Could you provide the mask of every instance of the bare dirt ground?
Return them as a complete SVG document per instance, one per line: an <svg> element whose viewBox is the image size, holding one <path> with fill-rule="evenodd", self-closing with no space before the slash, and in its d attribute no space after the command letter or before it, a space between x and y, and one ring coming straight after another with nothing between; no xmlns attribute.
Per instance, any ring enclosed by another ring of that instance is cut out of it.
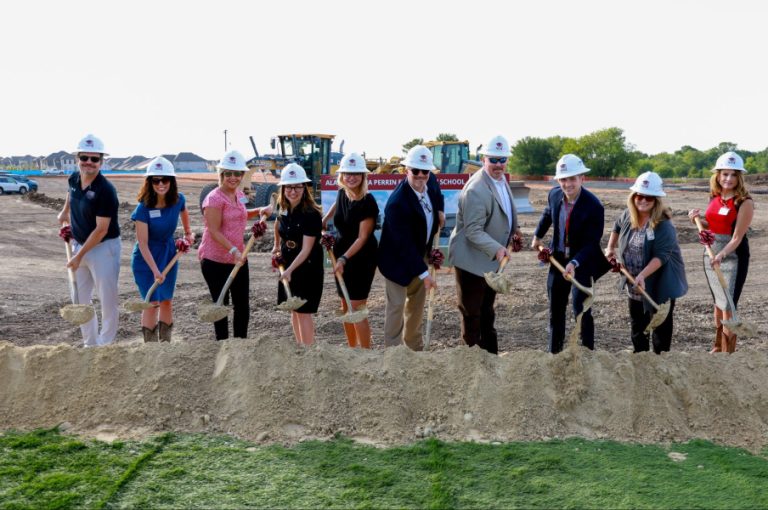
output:
<svg viewBox="0 0 768 510"><path fill-rule="evenodd" d="M47 426L65 422L79 432L135 436L163 429L224 431L260 440L294 440L342 433L371 442L401 442L432 434L447 438L487 440L526 439L572 435L646 441L661 441L703 437L730 444L758 447L768 442L768 317L762 310L768 296L765 234L768 218L759 193L750 238L752 260L739 311L742 318L758 325L758 337L739 339L739 352L731 356L710 356L712 300L701 269L701 249L686 210L707 205L706 188L669 192L667 203L673 208L691 290L677 302L672 353L631 355L626 299L617 289L618 278L610 272L597 282L594 309L597 352L574 349L556 357L546 354L547 332L546 268L540 267L532 250L514 255L506 272L514 275L513 293L496 298L501 357L460 346L454 277L449 268L439 271L431 353L412 353L404 348L381 348L384 305L383 278L376 276L369 304L375 349L367 353L348 349L335 312L339 304L331 274L327 274L323 299L315 320L318 345L308 350L295 348L288 315L275 310L277 279L270 266L271 236L249 257L251 289L251 340L215 343L212 326L197 320L196 307L210 300L194 250L181 259L176 296L174 345L141 345L138 316L122 313L116 346L82 350L79 329L59 318L58 310L68 302L65 254L55 217L67 192L65 177L41 178L37 197L1 196L3 227L0 231L0 282L0 367L0 379L10 391L0 392L0 428ZM111 176L119 191L123 254L120 284L122 302L138 295L130 270L130 256L135 239L129 218L141 180ZM605 244L614 219L624 207L627 190L595 186L591 187L606 206ZM201 235L203 221L196 203L204 181L181 178L180 189L187 197L194 231ZM531 203L540 213L549 185L534 184ZM539 214L521 215L522 230L529 243ZM759 191L764 182L757 180L752 189Z"/></svg>

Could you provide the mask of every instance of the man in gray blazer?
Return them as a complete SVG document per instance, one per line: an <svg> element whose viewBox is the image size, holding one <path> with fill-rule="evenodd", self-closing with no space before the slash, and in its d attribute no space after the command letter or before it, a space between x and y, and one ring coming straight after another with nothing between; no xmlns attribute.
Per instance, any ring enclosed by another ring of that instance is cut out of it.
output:
<svg viewBox="0 0 768 510"><path fill-rule="evenodd" d="M510 155L509 144L503 136L495 136L483 151L483 168L470 178L461 192L455 226L449 241L448 259L455 269L459 309L462 315L461 329L463 341L469 346L477 345L488 352L496 354L498 350L497 334L494 326L495 316L494 305L496 293L483 278L484 273L497 271L502 258L508 255L507 247L515 236L521 241L516 244L516 252L522 247L521 236L511 191L505 177L507 162Z"/></svg>

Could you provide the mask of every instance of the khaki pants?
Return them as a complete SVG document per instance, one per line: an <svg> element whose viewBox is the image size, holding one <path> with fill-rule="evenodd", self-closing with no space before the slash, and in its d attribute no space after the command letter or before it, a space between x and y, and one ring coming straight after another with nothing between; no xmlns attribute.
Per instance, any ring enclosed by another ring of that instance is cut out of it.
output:
<svg viewBox="0 0 768 510"><path fill-rule="evenodd" d="M413 351L421 351L423 347L422 338L423 311L426 298L426 292L423 281L416 277L405 288L385 278L386 304L384 330L384 343L386 347L399 345L404 342Z"/></svg>

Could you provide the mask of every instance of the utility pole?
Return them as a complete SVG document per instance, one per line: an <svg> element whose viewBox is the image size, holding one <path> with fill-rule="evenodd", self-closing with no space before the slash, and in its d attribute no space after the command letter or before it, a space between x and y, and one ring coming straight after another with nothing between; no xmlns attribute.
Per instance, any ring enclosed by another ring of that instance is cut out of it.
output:
<svg viewBox="0 0 768 510"><path fill-rule="evenodd" d="M224 133L224 137L225 153L227 150L228 145L227 142L227 131L229 131L225 129L223 132Z"/></svg>

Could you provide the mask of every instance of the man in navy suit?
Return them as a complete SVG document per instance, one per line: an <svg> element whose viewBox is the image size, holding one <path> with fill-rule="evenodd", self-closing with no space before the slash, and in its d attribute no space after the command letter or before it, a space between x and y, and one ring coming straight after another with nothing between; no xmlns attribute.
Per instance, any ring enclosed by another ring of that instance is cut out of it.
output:
<svg viewBox="0 0 768 510"><path fill-rule="evenodd" d="M586 286L591 286L591 278L597 279L608 271L610 266L602 253L600 244L604 227L604 207L595 195L582 186L584 176L589 170L577 156L568 153L557 162L555 178L559 185L549 192L547 205L542 214L534 235L532 246L537 252L542 244L541 239L553 225L553 236L549 251L557 261L564 265L566 274ZM574 316L581 313L586 295L571 285L570 281L554 267L550 267L547 283L548 296L550 305L549 316L549 352L556 353L562 351L565 334L565 322L569 291L572 295ZM581 321L581 345L594 350L594 325L591 309L583 314Z"/></svg>
<svg viewBox="0 0 768 510"><path fill-rule="evenodd" d="M400 182L387 201L378 254L378 267L385 280L387 302L385 311L384 338L385 346L394 346L403 342L413 350L422 351L422 335L423 309L428 289L437 287L436 282L429 274L426 258L432 246L432 241L444 222L444 200L437 180L432 172L435 168L430 150L418 144L409 151L403 163L406 168L407 178Z"/></svg>

